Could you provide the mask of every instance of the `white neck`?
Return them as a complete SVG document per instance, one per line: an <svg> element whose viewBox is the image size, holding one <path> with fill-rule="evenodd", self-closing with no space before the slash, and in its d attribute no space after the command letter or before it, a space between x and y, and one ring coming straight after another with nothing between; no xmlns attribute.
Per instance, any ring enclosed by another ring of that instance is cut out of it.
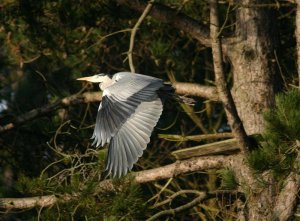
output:
<svg viewBox="0 0 300 221"><path fill-rule="evenodd" d="M109 77L106 75L107 76L103 76L102 84L101 82L99 86L102 91L105 90L105 89L113 84L113 80Z"/></svg>

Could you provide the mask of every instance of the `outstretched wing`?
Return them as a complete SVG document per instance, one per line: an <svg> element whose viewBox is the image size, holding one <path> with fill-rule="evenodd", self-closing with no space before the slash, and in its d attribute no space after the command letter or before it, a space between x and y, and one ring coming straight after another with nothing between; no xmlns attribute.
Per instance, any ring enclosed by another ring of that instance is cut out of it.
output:
<svg viewBox="0 0 300 221"><path fill-rule="evenodd" d="M163 107L161 99L156 96L151 101L141 102L137 108L136 107L135 113L131 115L121 127L112 139L109 145L107 160L106 165L106 169L109 175L111 173L113 177L119 177L126 174L132 169L134 163L136 163L139 157L141 157L143 152L150 140L151 134L161 115Z"/></svg>
<svg viewBox="0 0 300 221"><path fill-rule="evenodd" d="M157 95L157 90L163 86L162 80L144 75L122 72L114 75L113 79L115 83L105 89L103 93L102 101L99 107L96 122L92 139L94 139L93 145L99 146L99 145L103 146L105 144L110 142L111 140L126 121L136 110L139 105L143 102L153 100Z"/></svg>

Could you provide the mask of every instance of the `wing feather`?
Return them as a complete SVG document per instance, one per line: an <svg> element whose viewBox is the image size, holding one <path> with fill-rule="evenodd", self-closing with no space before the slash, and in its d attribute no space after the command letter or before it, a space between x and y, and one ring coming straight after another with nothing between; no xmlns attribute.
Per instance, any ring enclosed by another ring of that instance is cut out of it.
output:
<svg viewBox="0 0 300 221"><path fill-rule="evenodd" d="M107 143L109 143L118 131L131 115L135 113L135 111L142 102L149 101L153 100L153 98L157 97L157 90L163 86L162 80L144 75L123 72L115 74L114 77L115 83L105 89L103 93L102 101L99 107L96 122L92 138L93 140L94 138L93 145L102 146Z"/></svg>
<svg viewBox="0 0 300 221"><path fill-rule="evenodd" d="M160 98L156 97L151 101L143 102L136 108L135 113L130 116L111 140L108 153L107 160L107 165L106 169L108 173L111 173L113 177L119 177L125 174L132 169L134 163L136 163L138 159L142 154L148 143L149 143L151 134L154 128L157 123L162 112L162 103ZM143 122L143 119L146 119L147 124Z"/></svg>

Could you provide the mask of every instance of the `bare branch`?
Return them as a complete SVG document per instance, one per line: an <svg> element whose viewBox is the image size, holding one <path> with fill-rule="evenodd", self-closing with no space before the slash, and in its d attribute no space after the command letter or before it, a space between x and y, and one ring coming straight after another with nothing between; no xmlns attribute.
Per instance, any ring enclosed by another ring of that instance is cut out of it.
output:
<svg viewBox="0 0 300 221"><path fill-rule="evenodd" d="M192 190L181 190L177 192L176 192L170 196L167 197L167 199L160 202L154 204L151 208L155 208L160 207L171 202L172 201L177 197L181 195L192 194L200 195L205 194L205 192L197 190L196 190L190 189Z"/></svg>
<svg viewBox="0 0 300 221"><path fill-rule="evenodd" d="M135 70L133 62L133 55L132 57L133 52L134 42L136 33L138 28L149 12L150 11L154 0L150 0L144 10L142 14L135 25L131 31L130 42L128 53L128 57L130 69L132 73L135 73Z"/></svg>
<svg viewBox="0 0 300 221"><path fill-rule="evenodd" d="M54 195L51 195L47 196L34 197L22 198L0 198L0 207L4 209L23 209L37 207L45 207L50 206L54 204L58 201L58 198Z"/></svg>
<svg viewBox="0 0 300 221"><path fill-rule="evenodd" d="M207 193L203 192L199 194L199 196L195 198L195 199L188 203L173 209L166 210L159 212L153 216L146 220L149 221L157 220L159 217L167 215L173 215L175 214L191 208L195 206L205 199L206 198L206 194Z"/></svg>
<svg viewBox="0 0 300 221"><path fill-rule="evenodd" d="M172 134L159 134L158 137L169 141L181 142L190 141L198 141L209 140L225 138L232 138L233 136L233 134L229 132L227 133L221 133L209 134L191 135L186 136L182 135Z"/></svg>
<svg viewBox="0 0 300 221"><path fill-rule="evenodd" d="M170 8L164 5L158 3L154 3L151 12L148 14L161 21L169 24L176 28L177 28L189 34L196 39L205 46L210 47L209 31L207 27L199 23L195 20L189 17L182 13L180 13L176 10ZM117 4L129 6L128 7L140 12L143 12L147 5L147 1L143 0L117 0Z"/></svg>
<svg viewBox="0 0 300 221"><path fill-rule="evenodd" d="M240 149L238 146L237 141L234 137L233 139L228 139L221 141L206 144L187 148L177 150L172 152L172 154L175 158L180 160L189 158L194 157L213 155L222 154L230 154L234 152L238 152Z"/></svg>
<svg viewBox="0 0 300 221"><path fill-rule="evenodd" d="M177 94L184 95L194 96L201 97L214 101L220 101L220 99L217 92L217 88L213 86L206 86L194 83L173 82L172 82L172 84L175 89Z"/></svg>
<svg viewBox="0 0 300 221"><path fill-rule="evenodd" d="M58 109L66 107L71 105L83 103L97 102L101 101L101 92L86 92L82 94L77 94L66 97L51 104L48 104L42 107L34 109L26 113L25 113L18 117L12 122L2 126L0 124L0 134L15 128L22 125L27 122L36 118L42 116ZM178 83L173 83L177 94L182 95L198 96L213 100L218 100L218 97L216 93L216 88L207 86L202 86L198 84L186 83L182 83L176 82Z"/></svg>
<svg viewBox="0 0 300 221"><path fill-rule="evenodd" d="M181 174L191 173L192 172L211 169L215 169L222 168L226 162L230 160L237 155L232 155L230 156L216 156L198 157L185 160L178 161L172 164L153 169L143 171L135 173L135 181L138 183L145 183L155 181L162 179L166 179L177 176Z"/></svg>
<svg viewBox="0 0 300 221"><path fill-rule="evenodd" d="M210 26L211 34L212 50L214 67L215 77L216 84L218 93L223 104L227 115L228 121L236 138L238 142L242 152L247 152L250 146L250 144L246 133L240 118L239 119L238 113L233 100L232 96L228 87L227 86L224 73L222 61L222 55L221 42L219 36L220 33L218 15L218 5L217 0L210 0L210 20L211 24Z"/></svg>

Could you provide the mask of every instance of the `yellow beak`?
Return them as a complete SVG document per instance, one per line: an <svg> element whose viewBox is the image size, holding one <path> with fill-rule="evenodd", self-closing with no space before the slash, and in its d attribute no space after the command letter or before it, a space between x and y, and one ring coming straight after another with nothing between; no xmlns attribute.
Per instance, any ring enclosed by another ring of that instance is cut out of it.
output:
<svg viewBox="0 0 300 221"><path fill-rule="evenodd" d="M89 76L91 77L86 77L78 78L75 80L86 81L92 81L93 77L94 76Z"/></svg>
<svg viewBox="0 0 300 221"><path fill-rule="evenodd" d="M102 77L98 75L95 75L91 76L79 78L76 80L85 81L86 81L94 83L101 83L103 81L103 77Z"/></svg>

